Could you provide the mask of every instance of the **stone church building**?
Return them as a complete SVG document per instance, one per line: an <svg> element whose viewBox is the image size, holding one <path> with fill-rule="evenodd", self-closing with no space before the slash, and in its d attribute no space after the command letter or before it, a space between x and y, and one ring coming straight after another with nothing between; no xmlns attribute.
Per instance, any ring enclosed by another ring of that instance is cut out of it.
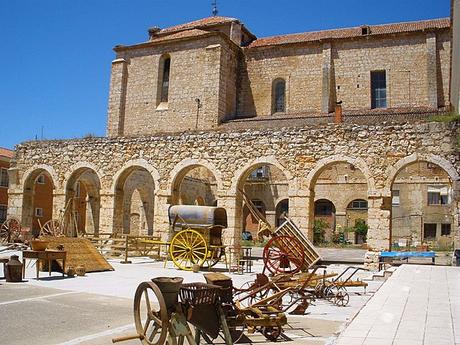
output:
<svg viewBox="0 0 460 345"><path fill-rule="evenodd" d="M404 237L412 234L418 242L443 236L458 237L458 190L459 171L457 122L432 122L434 117L450 110L451 32L449 18L392 24L374 25L258 38L236 18L210 17L169 28L150 28L146 42L115 46L115 58L112 63L108 108L107 137L27 142L18 145L10 171L9 214L20 217L26 226L32 226L38 212L34 209L35 187L38 177L49 182L53 219L68 205L79 220L72 225L90 232L146 233L168 237L168 206L181 203L223 206L227 210L229 226L225 234L227 243L239 239L242 229L255 227L237 189L244 189L275 226L286 213L311 238L314 218L335 216L330 231L351 225L358 218L364 218L369 227L367 241L370 250L388 249L394 242L393 235Z"/></svg>

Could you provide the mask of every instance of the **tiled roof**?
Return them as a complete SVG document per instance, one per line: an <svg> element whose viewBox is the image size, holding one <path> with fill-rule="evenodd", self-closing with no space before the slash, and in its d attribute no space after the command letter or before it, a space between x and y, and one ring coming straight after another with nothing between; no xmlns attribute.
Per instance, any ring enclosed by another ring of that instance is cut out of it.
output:
<svg viewBox="0 0 460 345"><path fill-rule="evenodd" d="M194 21L187 23L174 26L162 29L158 33L159 35L174 32L181 31L193 28L199 28L199 27L215 25L238 21L238 19L229 17L213 16L215 17L209 17Z"/></svg>
<svg viewBox="0 0 460 345"><path fill-rule="evenodd" d="M261 38L254 41L249 45L250 48L257 47L261 47L285 44L306 42L331 39L342 39L347 38L362 37L362 26L357 27L309 32L276 36ZM369 25L370 33L368 36L390 34L419 31L433 29L441 29L450 27L450 18L441 18L439 19L426 20L420 21L399 23L378 25Z"/></svg>
<svg viewBox="0 0 460 345"><path fill-rule="evenodd" d="M170 34L162 36L152 36L150 40L150 41L154 42L158 42L177 39L185 38L190 37L195 37L207 34L210 32L198 29L190 29L188 30L176 32L173 32Z"/></svg>
<svg viewBox="0 0 460 345"><path fill-rule="evenodd" d="M6 157L8 158L12 158L14 154L14 151L4 148L1 148L0 146L0 156Z"/></svg>

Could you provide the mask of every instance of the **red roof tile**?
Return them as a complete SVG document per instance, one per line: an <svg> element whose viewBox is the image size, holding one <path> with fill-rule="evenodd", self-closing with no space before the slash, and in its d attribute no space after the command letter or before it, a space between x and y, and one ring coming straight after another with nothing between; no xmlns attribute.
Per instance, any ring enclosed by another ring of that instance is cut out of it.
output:
<svg viewBox="0 0 460 345"><path fill-rule="evenodd" d="M276 36L261 38L254 41L248 46L251 48L276 45L307 42L330 39L342 39L347 38L362 37L362 26L357 27L309 32ZM399 23L378 25L369 25L370 30L370 34L365 36L401 33L419 31L433 29L441 29L450 27L450 18L441 18L439 19L426 20L420 21Z"/></svg>
<svg viewBox="0 0 460 345"><path fill-rule="evenodd" d="M206 31L197 29L190 29L184 31L174 32L170 34L162 36L152 36L150 40L152 42L158 42L177 39L191 37L195 37L207 34L210 32Z"/></svg>
<svg viewBox="0 0 460 345"><path fill-rule="evenodd" d="M3 156L8 158L12 158L14 155L14 151L4 148L1 148L0 146L0 156Z"/></svg>
<svg viewBox="0 0 460 345"><path fill-rule="evenodd" d="M238 19L229 17L213 16L215 17L209 17L201 19L187 23L174 26L162 29L158 33L159 35L179 31L181 31L193 28L200 28L200 27L216 25L225 23L238 21Z"/></svg>

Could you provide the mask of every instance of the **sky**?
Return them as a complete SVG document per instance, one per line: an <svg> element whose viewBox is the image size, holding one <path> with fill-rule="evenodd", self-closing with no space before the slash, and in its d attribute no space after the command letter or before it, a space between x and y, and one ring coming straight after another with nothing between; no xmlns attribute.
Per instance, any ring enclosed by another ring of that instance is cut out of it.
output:
<svg viewBox="0 0 460 345"><path fill-rule="evenodd" d="M0 81L0 147L12 148L20 142L37 139L57 139L82 137L88 135L105 136L107 105L111 63L115 55L111 48L118 44L132 44L147 41L147 29L153 26L166 27L210 16L212 0L6 0L0 0L0 64L2 68ZM218 15L238 18L258 37L335 28L447 17L450 15L450 0L324 0L217 0Z"/></svg>

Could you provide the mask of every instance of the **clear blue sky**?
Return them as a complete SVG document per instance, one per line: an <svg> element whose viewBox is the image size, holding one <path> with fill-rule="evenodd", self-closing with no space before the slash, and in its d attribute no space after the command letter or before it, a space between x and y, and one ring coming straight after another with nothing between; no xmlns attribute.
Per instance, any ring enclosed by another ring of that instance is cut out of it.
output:
<svg viewBox="0 0 460 345"><path fill-rule="evenodd" d="M131 44L147 40L147 28L153 26L165 27L209 16L211 12L211 0L4 0L0 0L1 69L0 96L0 147L13 148L15 144L43 136L47 139L81 137L88 134L104 136L111 61L115 58L112 49L116 44ZM375 24L445 17L450 16L450 0L388 0L384 1L348 0L286 0L282 1L260 0L218 0L219 15L237 17L258 37L367 24Z"/></svg>

